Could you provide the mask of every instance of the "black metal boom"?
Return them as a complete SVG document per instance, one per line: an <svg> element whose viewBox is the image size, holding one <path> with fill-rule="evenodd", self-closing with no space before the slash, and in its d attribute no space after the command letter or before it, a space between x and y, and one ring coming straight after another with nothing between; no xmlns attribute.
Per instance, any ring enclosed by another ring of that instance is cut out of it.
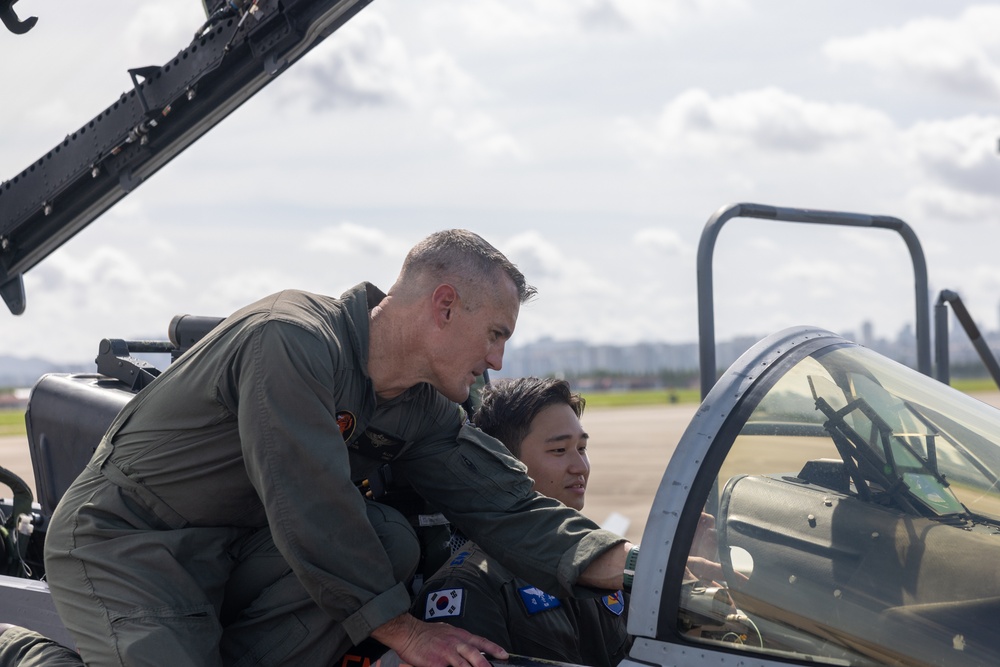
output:
<svg viewBox="0 0 1000 667"><path fill-rule="evenodd" d="M204 4L209 17L188 45L164 65L130 69L134 87L16 176L0 184L0 294L13 314L21 314L26 307L22 275L102 214L364 8L372 0L228 0Z"/></svg>

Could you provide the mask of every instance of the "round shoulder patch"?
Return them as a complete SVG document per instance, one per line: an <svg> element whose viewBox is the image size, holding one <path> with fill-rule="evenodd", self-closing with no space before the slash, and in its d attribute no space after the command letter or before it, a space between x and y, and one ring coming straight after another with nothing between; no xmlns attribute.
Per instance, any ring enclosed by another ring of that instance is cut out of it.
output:
<svg viewBox="0 0 1000 667"><path fill-rule="evenodd" d="M601 601L604 607L617 616L620 616L624 610L624 597L622 591L618 590L616 593L602 596Z"/></svg>
<svg viewBox="0 0 1000 667"><path fill-rule="evenodd" d="M336 420L340 431L345 441L350 439L353 434L356 424L355 416L350 411L341 411L336 413Z"/></svg>

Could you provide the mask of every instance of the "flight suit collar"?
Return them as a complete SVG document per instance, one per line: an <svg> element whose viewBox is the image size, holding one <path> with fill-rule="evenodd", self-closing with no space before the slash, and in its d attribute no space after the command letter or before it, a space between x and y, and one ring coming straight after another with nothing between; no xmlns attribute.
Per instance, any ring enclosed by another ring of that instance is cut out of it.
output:
<svg viewBox="0 0 1000 667"><path fill-rule="evenodd" d="M368 367L369 344L370 338L370 311L387 296L373 284L366 282L362 282L344 293L340 299L343 311L350 323L348 330L360 368L365 376L369 378Z"/></svg>
<svg viewBox="0 0 1000 667"><path fill-rule="evenodd" d="M344 293L341 298L345 313L351 322L350 330L351 342L355 349L360 368L368 381L373 397L375 396L368 371L368 361L370 334L370 313L373 308L386 298L386 294L374 285L368 282L362 282ZM421 390L421 383L405 390L400 395L386 401L376 401L381 407L386 407L410 400Z"/></svg>

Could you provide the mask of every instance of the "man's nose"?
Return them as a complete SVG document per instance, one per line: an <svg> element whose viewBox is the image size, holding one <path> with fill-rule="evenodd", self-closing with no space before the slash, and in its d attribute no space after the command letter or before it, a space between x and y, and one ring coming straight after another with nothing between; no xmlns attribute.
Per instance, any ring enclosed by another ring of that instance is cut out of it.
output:
<svg viewBox="0 0 1000 667"><path fill-rule="evenodd" d="M487 355L486 360L488 367L493 370L500 370L502 367L505 343L501 343L493 347Z"/></svg>

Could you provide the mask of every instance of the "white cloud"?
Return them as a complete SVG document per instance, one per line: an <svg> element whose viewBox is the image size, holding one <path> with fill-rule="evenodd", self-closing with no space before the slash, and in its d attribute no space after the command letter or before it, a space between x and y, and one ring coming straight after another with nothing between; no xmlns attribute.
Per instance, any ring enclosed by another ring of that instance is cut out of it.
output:
<svg viewBox="0 0 1000 667"><path fill-rule="evenodd" d="M307 98L314 109L392 105L415 109L424 109L442 106L466 106L479 103L490 96L489 90L458 64L453 56L435 45L431 51L418 52L403 42L396 32L396 28L382 15L374 11L366 11L355 17L331 39L320 44L300 63L284 76L285 99Z"/></svg>
<svg viewBox="0 0 1000 667"><path fill-rule="evenodd" d="M676 28L682 21L700 17L710 17L721 14L733 15L748 10L748 4L743 0L599 0L588 8L592 17L594 10L603 11L612 10L626 21L636 31L661 31L667 28Z"/></svg>
<svg viewBox="0 0 1000 667"><path fill-rule="evenodd" d="M502 244L502 250L519 268L525 275L529 282L537 283L536 288L544 284L552 288L562 290L595 289L603 291L606 286L596 277L592 267L584 260L566 255L560 246L550 241L537 231L532 231L516 235Z"/></svg>
<svg viewBox="0 0 1000 667"><path fill-rule="evenodd" d="M681 262L667 248L678 250L684 247L683 241L658 229L637 230L617 236L608 230L600 230L600 243L586 242L586 229L550 231L547 227L544 232L533 231L520 234L497 246L525 273L527 280L538 288L538 297L523 307L513 343L517 345L543 338L587 340L603 344L623 344L669 339L690 339L694 335L685 330L686 318L676 316L678 311L694 312L693 267L686 256ZM618 239L650 241L646 254L637 254L635 243L620 243ZM660 253L658 257L650 259L649 252Z"/></svg>
<svg viewBox="0 0 1000 667"><path fill-rule="evenodd" d="M144 0L141 4L137 5L122 33L126 56L133 66L141 65L162 65L174 57L178 52L187 47L194 37L195 30L205 19L204 12L198 3L184 2L180 3L175 0Z"/></svg>
<svg viewBox="0 0 1000 667"><path fill-rule="evenodd" d="M189 308L207 309L212 312L199 312L194 314L217 316L227 316L232 312L248 304L293 285L288 273L279 268L269 268L253 267L225 273L205 286L204 293L210 295L210 299L202 299L196 304L188 304Z"/></svg>
<svg viewBox="0 0 1000 667"><path fill-rule="evenodd" d="M529 39L552 38L556 32L562 32L568 18L566 3L559 0L543 3L505 2L501 0L482 0L475 3L459 2L443 2L430 9L426 17L433 31L443 30L452 32L474 42L485 43L520 41Z"/></svg>
<svg viewBox="0 0 1000 667"><path fill-rule="evenodd" d="M173 240L163 237L156 237L148 240L147 242L154 253L159 257L173 256L177 254L178 248Z"/></svg>
<svg viewBox="0 0 1000 667"><path fill-rule="evenodd" d="M882 112L857 104L816 102L774 87L714 97L703 89L688 90L670 101L652 127L630 119L618 120L619 129L635 151L652 151L659 154L695 154L708 158L740 151L760 150L772 154L803 154L838 148L846 144L879 143L882 137L894 133L893 121Z"/></svg>
<svg viewBox="0 0 1000 667"><path fill-rule="evenodd" d="M278 102L282 103L305 98L314 110L387 105L411 105L419 89L412 75L411 56L402 42L392 34L385 19L377 12L363 12L355 17L331 39L324 41L283 77L284 96Z"/></svg>
<svg viewBox="0 0 1000 667"><path fill-rule="evenodd" d="M778 187L767 180L772 173L785 178L785 192L799 175L810 188L819 183L837 183L839 189L851 189L853 198L833 208L855 210L875 206L888 214L909 211L938 222L975 220L996 210L1000 175L1000 158L996 155L1000 116L972 115L941 120L918 121L908 127L898 127L886 113L857 104L836 104L814 101L773 87L715 97L701 89L689 90L672 99L654 122L619 118L617 126L631 153L642 163L659 161L669 168L688 169L693 159L710 165L724 159L715 177L730 183L733 190L749 192L755 197Z"/></svg>
<svg viewBox="0 0 1000 667"><path fill-rule="evenodd" d="M549 0L545 2L490 0L480 0L475 3L459 2L440 3L432 11L433 29L455 31L474 42L491 44L500 43L504 44L559 40L592 39L595 34L624 32L654 34L675 30L684 20L743 12L747 6L746 0L588 0Z"/></svg>
<svg viewBox="0 0 1000 667"><path fill-rule="evenodd" d="M85 361L101 336L161 331L176 312L221 315L277 289L293 286L333 295L365 278L388 289L405 249L420 236L443 226L472 226L491 241L531 227L540 231L511 238L505 249L541 293L524 308L514 343L544 336L611 342L695 339L695 251L698 229L721 203L743 201L896 215L916 225L929 254L932 281L988 301L996 226L996 110L964 95L941 94L946 85L987 94L995 83L996 27L985 15L951 9L967 43L948 42L948 21L921 33L928 49L904 41L917 9L900 5L862 13L817 7L823 21L797 22L807 11L788 4L685 0L429 0L384 0L374 3L127 199L26 276L29 311L0 327L4 349L49 351L63 357L82 340ZM175 0L150 0L125 9L97 0L41 15L34 37L7 39L15 66L2 75L6 90L17 92L0 110L6 132L0 150L10 178L130 88L126 68L166 62L201 22L199 3L182 3L187 19L162 14ZM809 321L830 328L874 316L880 331L912 318L911 270L895 234L870 234L886 248L846 244L830 265L827 244L760 224L726 237L717 250L719 338ZM938 76L938 84L899 92L877 77L856 75L877 24L896 26L867 57L883 60L894 79ZM841 76L822 66L819 47L826 39ZM836 34L871 38L867 41L829 40Z"/></svg>
<svg viewBox="0 0 1000 667"><path fill-rule="evenodd" d="M485 86L478 81L458 64L453 56L442 51L437 51L413 60L413 74L418 83L418 93L421 104L432 105L443 103L458 104L475 103L490 98L491 94Z"/></svg>
<svg viewBox="0 0 1000 667"><path fill-rule="evenodd" d="M487 161L510 158L520 161L527 158L529 151L505 126L502 120L487 108L496 95L461 66L452 55L436 45L430 52L418 53L407 47L394 32L390 22L376 12L366 11L356 17L332 39L317 47L305 60L289 73L281 85L282 94L274 99L284 108L304 101L311 111L322 113L344 109L371 107L398 108L410 114L463 148L474 159ZM310 111L300 115L296 122L316 122Z"/></svg>
<svg viewBox="0 0 1000 667"><path fill-rule="evenodd" d="M587 30L608 32L627 31L632 29L633 25L626 14L619 8L614 0L596 0L581 8L578 20L581 26Z"/></svg>
<svg viewBox="0 0 1000 667"><path fill-rule="evenodd" d="M38 276L50 286L81 286L109 295L127 293L131 298L154 299L158 287L181 284L180 277L168 272L149 273L138 258L120 248L109 246L101 246L82 256L61 252L53 255L36 269Z"/></svg>
<svg viewBox="0 0 1000 667"><path fill-rule="evenodd" d="M92 360L102 338L144 338L160 336L164 339L170 318L176 313L167 296L185 291L185 280L172 270L147 265L144 254L109 246L101 246L83 254L63 248L52 254L48 259L24 276L28 307L24 315L8 319L0 336L0 349L14 353L27 349L52 360L74 360L81 363Z"/></svg>
<svg viewBox="0 0 1000 667"><path fill-rule="evenodd" d="M957 192L953 189L935 185L923 185L908 192L905 197L906 207L915 211L921 216L933 221L948 222L971 222L995 219L998 205L997 200L995 196L962 192Z"/></svg>
<svg viewBox="0 0 1000 667"><path fill-rule="evenodd" d="M528 282L538 288L538 296L523 307L514 344L546 337L577 339L588 337L608 338L607 326L615 321L612 315L622 308L622 293L608 277L608 266L591 264L586 258L568 253L565 246L555 243L538 231L520 233L497 246L523 272ZM587 323L588 331L580 331L581 323Z"/></svg>
<svg viewBox="0 0 1000 667"><path fill-rule="evenodd" d="M650 249L671 256L691 254L692 249L675 230L665 228L646 228L640 230L633 235L633 244L641 249Z"/></svg>
<svg viewBox="0 0 1000 667"><path fill-rule="evenodd" d="M305 240L305 247L310 250L328 253L335 256L348 256L364 258L379 257L403 258L410 247L398 238L378 229L349 222L345 222L333 227L324 229Z"/></svg>
<svg viewBox="0 0 1000 667"><path fill-rule="evenodd" d="M529 152L490 115L483 113L460 113L451 108L441 107L434 110L431 117L434 126L466 148L473 157L486 160L508 157L521 161L528 160Z"/></svg>
<svg viewBox="0 0 1000 667"><path fill-rule="evenodd" d="M1000 180L1000 159L997 155L997 138L1000 134L1000 117L968 116L942 121L919 122L903 134L904 144L917 161L932 175L961 190L981 194L995 194Z"/></svg>
<svg viewBox="0 0 1000 667"><path fill-rule="evenodd" d="M762 235L749 238L746 242L746 247L755 253L767 252L772 253L776 252L780 249L781 245L780 241L771 236Z"/></svg>
<svg viewBox="0 0 1000 667"><path fill-rule="evenodd" d="M899 27L872 31L860 36L829 40L823 47L824 54L835 62L865 65L879 71L909 77L926 82L942 90L993 99L1000 97L1000 68L997 58L1000 53L1000 8L992 4L968 7L956 19L924 18L909 21Z"/></svg>
<svg viewBox="0 0 1000 667"><path fill-rule="evenodd" d="M785 248L727 260L728 256L718 258L718 270L715 283L717 328L724 331L764 334L789 326L807 324L837 330L855 326L864 318L877 314L877 319L903 319L913 315L912 293L906 290L912 283L912 271L907 271L905 249L887 258L855 244L839 243L821 245L793 242L786 238Z"/></svg>

